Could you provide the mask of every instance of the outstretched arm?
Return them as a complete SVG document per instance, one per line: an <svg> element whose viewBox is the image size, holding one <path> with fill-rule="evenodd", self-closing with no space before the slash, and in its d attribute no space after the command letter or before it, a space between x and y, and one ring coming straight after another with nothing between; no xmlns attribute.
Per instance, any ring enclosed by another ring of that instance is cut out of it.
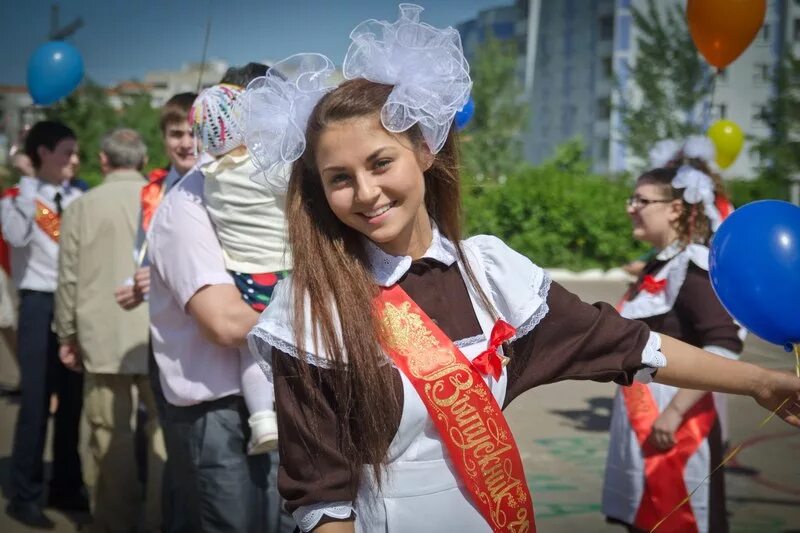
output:
<svg viewBox="0 0 800 533"><path fill-rule="evenodd" d="M662 334L661 352L667 357L667 367L659 369L654 381L680 388L731 393L751 396L763 407L770 411L774 411L789 424L800 428L800 378L787 373L765 369L755 365L718 356Z"/></svg>

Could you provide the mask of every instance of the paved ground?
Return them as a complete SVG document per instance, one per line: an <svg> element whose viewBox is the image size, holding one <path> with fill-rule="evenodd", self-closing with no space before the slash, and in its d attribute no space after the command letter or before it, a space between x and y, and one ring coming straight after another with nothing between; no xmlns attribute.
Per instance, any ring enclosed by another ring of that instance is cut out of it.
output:
<svg viewBox="0 0 800 533"><path fill-rule="evenodd" d="M543 532L623 532L618 528L606 525L600 513L600 492L608 438L607 431L614 386L587 382L569 382L540 388L521 397L507 411L514 433L521 448L535 503L538 531ZM735 443L744 442L745 446L728 473L728 504L733 533L800 532L800 432L774 420L761 430L755 428L766 414L749 398L732 398L730 402L731 439ZM0 398L0 483L6 492L11 442L17 406L7 398ZM757 340L749 339L743 359L772 368L793 369L791 357L780 350ZM588 301L602 300L615 302L624 287L618 282L599 282L573 282L565 284ZM0 383L14 382L16 371L6 352L0 353ZM4 515L4 499L0 504L0 532L8 533L26 531ZM58 531L75 531L75 521L58 513L47 511L58 524Z"/></svg>

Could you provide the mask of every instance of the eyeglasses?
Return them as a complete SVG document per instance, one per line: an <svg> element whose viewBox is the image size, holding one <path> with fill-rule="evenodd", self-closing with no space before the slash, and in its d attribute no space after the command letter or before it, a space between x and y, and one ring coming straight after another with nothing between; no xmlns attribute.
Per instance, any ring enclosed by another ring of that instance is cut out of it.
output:
<svg viewBox="0 0 800 533"><path fill-rule="evenodd" d="M632 196L626 199L626 205L635 210L639 210L651 204L658 203L669 203L673 201L670 199L648 199L637 196Z"/></svg>

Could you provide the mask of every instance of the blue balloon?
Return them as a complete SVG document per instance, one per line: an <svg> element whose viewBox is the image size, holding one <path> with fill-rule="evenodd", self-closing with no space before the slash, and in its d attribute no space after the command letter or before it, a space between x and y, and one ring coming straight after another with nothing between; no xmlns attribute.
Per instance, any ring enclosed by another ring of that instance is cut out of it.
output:
<svg viewBox="0 0 800 533"><path fill-rule="evenodd" d="M475 108L475 103L471 95L470 95L467 102L461 110L456 113L455 118L456 129L459 131L463 130L466 126L471 120L474 114Z"/></svg>
<svg viewBox="0 0 800 533"><path fill-rule="evenodd" d="M83 61L79 52L76 48L68 43L60 41L51 41L37 48L29 59L27 70L27 83L29 92L35 104L49 105L70 94L79 84L83 76L84 69Z"/></svg>
<svg viewBox="0 0 800 533"><path fill-rule="evenodd" d="M717 296L731 315L748 330L769 342L787 347L791 344L800 343L800 208L787 202L772 200L764 200L748 204L733 212L723 223L713 238L710 250L710 279Z"/></svg>

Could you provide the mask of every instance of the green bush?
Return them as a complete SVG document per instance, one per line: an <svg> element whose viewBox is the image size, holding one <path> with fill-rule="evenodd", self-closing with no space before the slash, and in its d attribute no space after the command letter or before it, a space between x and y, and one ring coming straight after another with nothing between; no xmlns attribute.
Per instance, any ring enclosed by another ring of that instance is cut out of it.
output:
<svg viewBox="0 0 800 533"><path fill-rule="evenodd" d="M758 200L767 199L771 199L788 200L788 188L785 182L782 182L762 176L754 180L730 180L725 182L725 186L726 190L729 195L734 206L739 207L747 203Z"/></svg>
<svg viewBox="0 0 800 533"><path fill-rule="evenodd" d="M524 168L507 179L505 183L485 185L466 178L465 211L467 232L472 235L484 233L499 236L510 246L543 267L557 267L579 270L597 267L606 269L624 264L644 251L646 247L632 239L630 221L625 212L625 199L631 194L631 186L627 183L589 174L581 162L563 165L556 161L541 166Z"/></svg>

